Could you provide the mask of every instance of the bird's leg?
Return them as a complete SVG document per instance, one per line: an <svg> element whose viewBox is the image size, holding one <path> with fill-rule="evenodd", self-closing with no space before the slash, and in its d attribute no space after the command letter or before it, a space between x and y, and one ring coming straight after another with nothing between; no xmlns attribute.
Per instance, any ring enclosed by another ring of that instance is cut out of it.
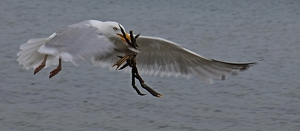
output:
<svg viewBox="0 0 300 131"><path fill-rule="evenodd" d="M60 72L62 68L61 64L62 62L61 58L59 58L59 63L56 69L55 69L50 72L49 78L51 78Z"/></svg>
<svg viewBox="0 0 300 131"><path fill-rule="evenodd" d="M47 58L48 55L46 55L45 54L44 59L40 65L34 70L34 75L44 68L46 64Z"/></svg>
<svg viewBox="0 0 300 131"><path fill-rule="evenodd" d="M133 71L132 75L133 73L136 79L137 78L139 81L142 87L154 96L158 97L162 97L162 95L151 88L147 85L146 85L144 81L141 77L138 72L138 70L136 66L133 66L132 69L132 73Z"/></svg>
<svg viewBox="0 0 300 131"><path fill-rule="evenodd" d="M135 90L137 93L138 94L142 96L147 95L142 93L141 93L137 87L135 85L135 78L136 76L134 70L133 72L133 67L132 69L132 86Z"/></svg>
<svg viewBox="0 0 300 131"><path fill-rule="evenodd" d="M123 63L130 57L127 53L125 56L115 63L112 67L117 66L116 71L122 64Z"/></svg>

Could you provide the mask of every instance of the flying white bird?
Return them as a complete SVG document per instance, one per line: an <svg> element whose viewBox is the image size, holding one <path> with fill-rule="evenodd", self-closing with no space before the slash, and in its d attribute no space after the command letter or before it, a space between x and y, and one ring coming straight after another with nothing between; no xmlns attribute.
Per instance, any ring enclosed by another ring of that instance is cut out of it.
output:
<svg viewBox="0 0 300 131"><path fill-rule="evenodd" d="M99 66L113 68L112 65L118 65L117 70L123 62L131 59L136 61L136 67L144 74L149 75L172 76L178 77L179 76L188 77L195 76L209 83L212 83L212 79L219 79L224 80L227 75L232 74L236 75L239 71L243 71L256 64L258 62L235 63L224 62L212 59L206 58L189 50L184 48L180 45L170 41L157 37L141 36L134 38L127 33L122 32L123 26L115 22L110 21L104 22L93 20L87 20L76 24L70 25L54 33L46 38L38 38L29 40L20 46L21 51L17 53L18 58L17 61L27 70L31 68L35 69L34 75L42 69L53 65L57 65L57 68L50 72L50 78L56 75L62 68L62 61L71 62L76 66L78 61L91 61L95 66ZM162 95L148 90L153 90L148 88L147 90L153 95L159 97ZM129 45L131 40L132 44L136 44L136 46ZM140 95L145 95L141 93L135 88ZM134 58L129 57L134 54ZM145 82L140 81L142 85Z"/></svg>

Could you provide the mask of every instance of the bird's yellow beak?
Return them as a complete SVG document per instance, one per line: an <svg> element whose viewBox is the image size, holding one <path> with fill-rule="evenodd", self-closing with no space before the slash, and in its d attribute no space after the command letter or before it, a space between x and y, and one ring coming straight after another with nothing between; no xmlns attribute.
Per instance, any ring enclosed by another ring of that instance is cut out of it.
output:
<svg viewBox="0 0 300 131"><path fill-rule="evenodd" d="M126 43L127 43L125 39L122 34L116 34ZM125 34L127 39L130 40L131 40L130 35L127 33Z"/></svg>

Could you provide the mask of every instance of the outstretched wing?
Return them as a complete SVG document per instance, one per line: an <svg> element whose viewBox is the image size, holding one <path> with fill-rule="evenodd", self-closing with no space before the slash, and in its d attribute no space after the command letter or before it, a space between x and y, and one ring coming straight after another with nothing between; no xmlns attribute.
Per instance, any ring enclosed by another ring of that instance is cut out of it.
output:
<svg viewBox="0 0 300 131"><path fill-rule="evenodd" d="M234 63L224 62L203 57L195 53L184 48L178 44L161 38L154 37L140 36L137 40L138 48L141 52L137 56L137 66L141 73L149 75L172 76L176 77L181 76L187 77L194 76L198 77L211 84L213 78L218 79L224 80L228 74L236 74L240 71L246 70L251 66L256 64L256 62L242 63Z"/></svg>

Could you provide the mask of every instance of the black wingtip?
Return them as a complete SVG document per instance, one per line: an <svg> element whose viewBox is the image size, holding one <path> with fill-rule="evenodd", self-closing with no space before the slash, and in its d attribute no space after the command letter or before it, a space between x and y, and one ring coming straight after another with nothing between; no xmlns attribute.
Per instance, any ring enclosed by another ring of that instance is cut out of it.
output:
<svg viewBox="0 0 300 131"><path fill-rule="evenodd" d="M257 62L253 62L243 63L239 63L225 62L217 60L211 59L213 61L221 63L227 65L235 66L239 68L237 69L242 72L243 71L245 71L249 69L250 67L255 65L259 63L264 61L264 58L263 58Z"/></svg>
<svg viewBox="0 0 300 131"><path fill-rule="evenodd" d="M263 58L261 59L257 62L248 63L244 63L247 64L239 70L241 71L244 71L249 69L250 67L262 62L266 59Z"/></svg>

